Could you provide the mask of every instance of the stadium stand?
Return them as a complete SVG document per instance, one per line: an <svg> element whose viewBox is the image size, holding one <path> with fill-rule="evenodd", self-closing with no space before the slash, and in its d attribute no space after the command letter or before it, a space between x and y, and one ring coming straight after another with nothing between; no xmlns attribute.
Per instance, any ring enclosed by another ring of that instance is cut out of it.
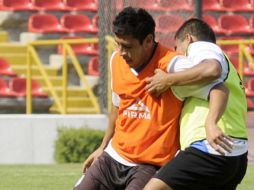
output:
<svg viewBox="0 0 254 190"><path fill-rule="evenodd" d="M249 19L249 23L251 30L253 30L254 32L254 16L251 16ZM253 8L254 10L254 7Z"/></svg>
<svg viewBox="0 0 254 190"><path fill-rule="evenodd" d="M210 25L216 34L224 34L225 32L219 25L215 17L211 15L204 15L203 18L204 21Z"/></svg>
<svg viewBox="0 0 254 190"><path fill-rule="evenodd" d="M6 81L1 77L0 78L0 98L6 97L9 98L14 98L16 97L16 93L10 90L10 89Z"/></svg>
<svg viewBox="0 0 254 190"><path fill-rule="evenodd" d="M98 44L86 43L82 44L76 44L71 45L72 49L76 55L85 55L92 56L97 55L99 54L98 49ZM62 37L62 39L83 39L82 37L76 36L64 36L66 37ZM56 48L58 48L58 54L62 54L62 46L60 45Z"/></svg>
<svg viewBox="0 0 254 190"><path fill-rule="evenodd" d="M224 11L233 12L241 11L244 12L254 11L254 6L253 8L251 1L253 0L239 0L241 1L237 0L221 0L221 3L220 1L222 8L223 6Z"/></svg>
<svg viewBox="0 0 254 190"><path fill-rule="evenodd" d="M247 102L248 110L254 110L254 101L251 100L251 98L247 97Z"/></svg>
<svg viewBox="0 0 254 190"><path fill-rule="evenodd" d="M161 36L157 38L156 41L157 41L168 47L173 48L171 49L175 49L175 39L173 37Z"/></svg>
<svg viewBox="0 0 254 190"><path fill-rule="evenodd" d="M233 54L238 54L239 50L239 49L238 45L221 45L220 48L221 46L222 50L226 52L229 56ZM242 40L245 38L242 36L222 36L224 37L219 37L218 40Z"/></svg>
<svg viewBox="0 0 254 190"><path fill-rule="evenodd" d="M61 22L62 28L65 28L67 32L71 33L84 32L93 33L97 33L97 31L95 27L93 25L89 17L83 14L66 14L61 17Z"/></svg>
<svg viewBox="0 0 254 190"><path fill-rule="evenodd" d="M224 11L223 8L220 3L220 0L206 0L201 2L203 2L203 10L206 11Z"/></svg>
<svg viewBox="0 0 254 190"><path fill-rule="evenodd" d="M98 0L65 0L65 5L68 10L75 11L81 10L88 11L92 11L97 12L98 10Z"/></svg>
<svg viewBox="0 0 254 190"><path fill-rule="evenodd" d="M229 15L225 14L221 15L220 15L218 19L218 23L221 28L225 30L225 34L229 36L232 35L238 35L242 34L242 35L246 34L250 34L253 33L253 30L250 29L250 26L247 19L243 16L238 14Z"/></svg>
<svg viewBox="0 0 254 190"><path fill-rule="evenodd" d="M161 33L165 33L166 34L172 32L176 32L176 31L184 21L184 18L182 16L176 15L168 14L166 15L161 15L157 16L155 20L156 22L157 29L156 31ZM170 23L172 24L167 24Z"/></svg>
<svg viewBox="0 0 254 190"><path fill-rule="evenodd" d="M55 15L51 14L34 14L29 17L28 26L28 30L29 32L40 33L53 33L66 32L66 29L62 27L58 19Z"/></svg>
<svg viewBox="0 0 254 190"><path fill-rule="evenodd" d="M254 78L253 78L249 80L248 83L248 89L253 92L254 95Z"/></svg>
<svg viewBox="0 0 254 190"><path fill-rule="evenodd" d="M2 58L0 58L0 76L2 75L10 77L14 77L18 75L14 72L10 66L10 65L7 60L6 60Z"/></svg>
<svg viewBox="0 0 254 190"><path fill-rule="evenodd" d="M56 11L66 10L66 8L64 2L61 0L48 0L50 1L46 0L32 0L32 4L34 8L35 9L41 11L57 10Z"/></svg>
<svg viewBox="0 0 254 190"><path fill-rule="evenodd" d="M93 57L89 60L88 65L88 75L95 76L99 76L99 62L98 57Z"/></svg>
<svg viewBox="0 0 254 190"><path fill-rule="evenodd" d="M2 10L9 11L29 11L34 9L34 8L30 0L1 0L2 2L0 3L1 5L0 9Z"/></svg>
<svg viewBox="0 0 254 190"><path fill-rule="evenodd" d="M173 1L163 0L159 0L158 3L161 8L161 10L168 11L174 11L178 10L187 11L192 11L194 10L193 1L191 0L181 0Z"/></svg>
<svg viewBox="0 0 254 190"><path fill-rule="evenodd" d="M9 87L11 91L15 92L17 96L21 96L22 97L26 96L26 78L16 77L14 77L10 79L9 83ZM37 81L33 79L32 82L32 87L31 85L32 92L32 96L35 97L39 97L48 98L48 94L44 92L41 86Z"/></svg>

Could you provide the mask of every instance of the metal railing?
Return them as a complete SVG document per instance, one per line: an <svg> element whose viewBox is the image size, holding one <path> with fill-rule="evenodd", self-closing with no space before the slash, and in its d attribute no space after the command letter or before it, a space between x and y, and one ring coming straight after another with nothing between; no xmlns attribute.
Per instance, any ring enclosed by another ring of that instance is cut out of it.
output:
<svg viewBox="0 0 254 190"><path fill-rule="evenodd" d="M32 63L35 63L38 67L39 71L43 78L55 102L58 109L61 114L67 114L67 95L68 77L68 73L67 56L69 56L76 71L78 75L81 80L82 84L85 84L85 91L87 92L88 96L91 100L91 101L96 113L99 113L100 111L99 105L93 92L84 73L76 56L71 47L71 45L77 44L92 43L98 43L98 38L92 38L88 39L75 39L53 40L42 40L34 41L28 44L27 59L27 85L26 108L26 113L31 115L32 111L32 99L31 90L32 68ZM60 44L63 48L63 58L62 75L63 79L62 88L62 101L54 88L44 67L42 62L39 57L34 47L45 46L56 46Z"/></svg>
<svg viewBox="0 0 254 190"><path fill-rule="evenodd" d="M238 72L241 78L243 79L244 75L244 59L245 57L251 69L254 70L254 61L252 55L250 53L249 49L249 45L254 45L254 40L250 40L246 39L247 40L218 40L218 45L238 45L239 49L238 63L239 65Z"/></svg>

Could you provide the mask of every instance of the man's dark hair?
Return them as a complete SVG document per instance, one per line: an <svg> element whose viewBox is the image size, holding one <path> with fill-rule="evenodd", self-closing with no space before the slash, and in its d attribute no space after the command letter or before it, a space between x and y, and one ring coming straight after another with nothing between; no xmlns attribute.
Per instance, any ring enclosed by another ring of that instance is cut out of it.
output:
<svg viewBox="0 0 254 190"><path fill-rule="evenodd" d="M196 37L198 41L206 41L214 43L216 43L216 39L215 34L211 27L205 22L202 20L195 18L191 18L183 23L181 27L178 29L175 35L175 39L185 40L184 39L187 34L189 34Z"/></svg>
<svg viewBox="0 0 254 190"><path fill-rule="evenodd" d="M117 15L113 23L113 31L117 36L120 35L130 35L136 39L138 39L141 44L148 34L152 34L154 38L155 28L155 22L152 16L145 10L141 8L138 8L126 7Z"/></svg>

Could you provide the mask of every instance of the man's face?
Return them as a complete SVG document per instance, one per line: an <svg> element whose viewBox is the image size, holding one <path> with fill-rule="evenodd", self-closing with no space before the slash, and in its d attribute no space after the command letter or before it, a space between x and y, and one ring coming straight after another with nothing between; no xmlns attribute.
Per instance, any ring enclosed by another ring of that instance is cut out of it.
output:
<svg viewBox="0 0 254 190"><path fill-rule="evenodd" d="M190 41L188 37L187 36L184 40L180 39L177 38L176 41L176 51L180 53L185 55L187 51L187 49L190 43Z"/></svg>
<svg viewBox="0 0 254 190"><path fill-rule="evenodd" d="M132 68L136 69L140 67L147 59L148 53L148 46L146 38L141 45L138 39L136 39L129 35L124 35L118 36L120 35L114 37L117 44L118 50L128 65Z"/></svg>

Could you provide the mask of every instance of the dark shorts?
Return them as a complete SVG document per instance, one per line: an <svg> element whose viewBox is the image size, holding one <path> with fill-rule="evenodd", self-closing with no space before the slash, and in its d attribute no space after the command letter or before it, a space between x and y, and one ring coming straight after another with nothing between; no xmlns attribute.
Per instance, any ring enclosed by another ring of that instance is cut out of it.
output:
<svg viewBox="0 0 254 190"><path fill-rule="evenodd" d="M228 157L213 155L206 153L194 148L190 147L184 151L180 151L174 159L168 163L158 171L154 177L159 179L163 181L175 190L235 190L237 185L241 182L246 172L247 164L247 153L243 155L239 156L232 157Z"/></svg>
<svg viewBox="0 0 254 190"><path fill-rule="evenodd" d="M159 168L155 166L151 165L142 164L137 166L131 167L123 165L116 161L109 156L105 151L98 159L87 171L84 178L78 186L73 189L78 190L125 190L123 189L130 190L142 190L146 184Z"/></svg>

